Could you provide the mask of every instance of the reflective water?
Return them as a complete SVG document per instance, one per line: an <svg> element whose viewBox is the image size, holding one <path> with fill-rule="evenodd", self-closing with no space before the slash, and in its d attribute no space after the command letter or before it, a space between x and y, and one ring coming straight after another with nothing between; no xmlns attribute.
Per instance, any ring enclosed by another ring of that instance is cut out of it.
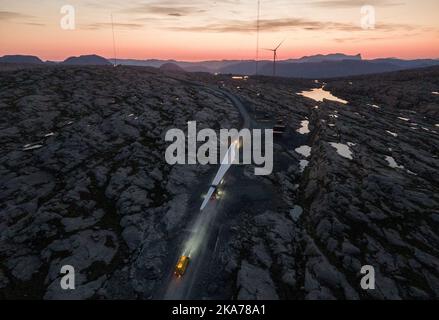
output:
<svg viewBox="0 0 439 320"><path fill-rule="evenodd" d="M290 209L290 215L293 220L293 221L297 222L300 218L303 212L303 208L297 205L295 205L291 211Z"/></svg>
<svg viewBox="0 0 439 320"><path fill-rule="evenodd" d="M306 97L307 97L316 101L323 102L324 100L325 99L337 102L344 104L347 104L348 102L333 95L332 94L331 92L327 91L322 88L318 89L312 89L309 91L303 91L297 95L299 95Z"/></svg>
<svg viewBox="0 0 439 320"><path fill-rule="evenodd" d="M306 134L310 133L309 126L309 121L307 120L303 120L301 123L301 128L300 128L296 131L301 134Z"/></svg>
<svg viewBox="0 0 439 320"><path fill-rule="evenodd" d="M43 147L43 145L39 144L27 144L23 147L23 151L27 151L39 149Z"/></svg>
<svg viewBox="0 0 439 320"><path fill-rule="evenodd" d="M398 134L395 133L390 131L386 130L387 133L395 137L398 137Z"/></svg>
<svg viewBox="0 0 439 320"><path fill-rule="evenodd" d="M343 157L351 160L353 159L352 154L352 152L347 144L335 143L330 143L331 146L335 148L338 154Z"/></svg>
<svg viewBox="0 0 439 320"><path fill-rule="evenodd" d="M388 165L392 168L404 169L404 167L397 164L397 163L393 157L387 156L386 155L385 159L388 163Z"/></svg>
<svg viewBox="0 0 439 320"><path fill-rule="evenodd" d="M295 152L302 155L307 158L311 155L312 148L310 146L304 145L300 147L295 149Z"/></svg>
<svg viewBox="0 0 439 320"><path fill-rule="evenodd" d="M299 166L300 164L300 171L303 172L309 164L309 161L307 160L301 160Z"/></svg>

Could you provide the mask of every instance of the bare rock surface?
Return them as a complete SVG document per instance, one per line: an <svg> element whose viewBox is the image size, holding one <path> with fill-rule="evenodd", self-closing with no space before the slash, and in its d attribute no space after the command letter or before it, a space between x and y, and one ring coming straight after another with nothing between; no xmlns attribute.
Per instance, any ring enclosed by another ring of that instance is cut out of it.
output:
<svg viewBox="0 0 439 320"><path fill-rule="evenodd" d="M239 220L228 250L224 251L223 262L231 276L239 275L236 290L255 297L255 292L250 285L244 290L240 266L244 262L251 263L269 274L260 277L272 278L275 291L272 298L327 299L438 299L439 257L439 228L437 216L439 209L439 115L439 97L433 93L439 88L439 68L428 69L343 79L325 80L325 89L349 103L343 104L327 100L319 102L298 95L304 85L310 88L320 88L324 83L316 81L305 83L299 80L261 78L257 80L238 81L222 78L223 85L247 102L253 116L261 126L272 126L281 121L287 128L287 133L276 141L275 171L269 179L281 199L272 203L277 210L259 215L257 206L247 205L246 223ZM376 274L376 290L363 290L360 285L362 275L359 270L366 265L374 266ZM309 133L302 135L296 134L303 120L309 121ZM308 157L293 151L304 144L312 150ZM301 173L300 161L306 161L306 166ZM396 165L388 161L391 156Z"/></svg>
<svg viewBox="0 0 439 320"><path fill-rule="evenodd" d="M238 113L225 98L183 83L154 69L142 68L82 67L46 67L0 72L0 138L1 144L0 177L0 296L6 298L25 297L56 299L123 298L147 298L152 296L156 283L165 274L164 265L171 258L166 254L173 245L170 241L188 221L187 205L192 186L205 171L195 166L171 167L165 161L165 132L172 127L186 130L187 122L196 119L200 126L217 128L220 122L236 127L239 121ZM60 270L63 265L75 266L78 290L67 292L60 289ZM30 295L27 291L32 285L36 288Z"/></svg>
<svg viewBox="0 0 439 320"><path fill-rule="evenodd" d="M239 128L242 124L238 110L222 95L208 87L226 90L242 101L252 120L253 127L268 128L285 125L285 133L275 137L274 170L271 176L255 177L252 165L232 170L226 192L234 194L225 200L211 239L212 251L194 286L195 297L230 299L438 299L439 292L439 96L431 93L439 91L439 68L432 68L378 75L319 81L262 77L235 81L231 76L166 72L151 68L106 67L40 67L15 69L0 72L0 273L0 298L87 299L153 299L167 281L183 233L189 230L204 188L210 184L212 166L169 166L165 161L165 132L172 127L186 130L187 122L196 120L200 128ZM66 264L74 265L77 273L78 290L69 293L59 289L60 267ZM328 100L316 101L298 94L322 86L347 103L343 104ZM362 290L360 269L366 265L375 267L376 290ZM309 130L302 134L298 132L305 120ZM309 154L294 151L305 145Z"/></svg>

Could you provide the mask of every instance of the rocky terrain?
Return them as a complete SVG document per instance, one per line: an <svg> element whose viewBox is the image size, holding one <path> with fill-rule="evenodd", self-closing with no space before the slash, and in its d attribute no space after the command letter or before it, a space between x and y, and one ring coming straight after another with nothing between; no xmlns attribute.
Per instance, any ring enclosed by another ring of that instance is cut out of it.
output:
<svg viewBox="0 0 439 320"><path fill-rule="evenodd" d="M439 68L421 70L347 79L330 80L326 83L314 82L316 89L322 86L349 103L343 104L326 100L319 102L297 95L299 81L264 79L257 81L222 81L223 84L254 106L256 116L266 113L265 117L283 119L289 131L276 145L277 170L269 180L276 192L283 195L283 203L273 205L278 209L252 214L251 210L228 244L224 245L224 262L233 257L231 277L236 279L236 298L326 299L439 299L439 94ZM360 269L366 265L374 266L376 273L376 290L362 290Z"/></svg>
<svg viewBox="0 0 439 320"><path fill-rule="evenodd" d="M168 128L185 129L189 120L197 120L200 127L238 127L240 119L237 111L221 96L185 85L153 69L141 69L102 67L51 67L0 73L0 138L1 142L0 179L0 298L146 298L151 297L156 280L163 274L163 264L174 244L168 241L188 222L184 212L192 185L206 171L205 167L171 167L166 164L164 154L167 144L163 139ZM70 264L76 268L78 290L67 293L59 289L60 266Z"/></svg>
<svg viewBox="0 0 439 320"><path fill-rule="evenodd" d="M212 168L201 166L168 166L164 160L166 130L175 127L184 129L188 120L196 120L202 127L239 128L242 123L238 111L223 95L208 89L209 86L229 91L243 102L258 128L270 128L283 123L287 131L275 139L275 167L272 176L255 177L251 166L237 168L231 174L228 192L236 195L224 201L219 220L219 240L209 260L215 266L200 273L196 297L231 299L416 299L439 298L439 97L439 68L434 68L381 75L321 81L265 78L234 80L227 76L174 73L151 68L105 67L49 67L0 72L0 138L2 151L0 165L0 298L155 299L175 261L174 253L181 231L190 227L194 197L209 183ZM77 290L67 293L59 289L60 266L73 264L79 273ZM298 93L323 87L348 103L325 100L319 102ZM372 265L376 272L376 290L362 290L360 269L363 265Z"/></svg>

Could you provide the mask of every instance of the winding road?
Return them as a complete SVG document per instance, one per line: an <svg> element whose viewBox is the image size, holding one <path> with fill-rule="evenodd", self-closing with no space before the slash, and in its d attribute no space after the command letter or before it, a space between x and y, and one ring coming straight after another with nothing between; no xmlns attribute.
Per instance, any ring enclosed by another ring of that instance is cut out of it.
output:
<svg viewBox="0 0 439 320"><path fill-rule="evenodd" d="M158 298L166 300L186 300L198 298L194 292L195 284L198 278L204 271L202 266L209 260L216 250L219 240L221 227L217 225L218 218L223 212L224 205L222 199L214 201L209 201L203 210L198 213L191 225L193 226L184 245L180 251L178 256L174 258L175 264L181 255L188 255L191 259L186 273L182 278L177 278L174 274L175 265L173 265L164 282L166 289L158 295ZM184 81L187 84L194 86L201 86L206 89L227 98L238 110L242 119L242 128L252 129L252 120L246 108L236 96L225 90L219 89L199 83ZM232 171L227 174L233 174Z"/></svg>

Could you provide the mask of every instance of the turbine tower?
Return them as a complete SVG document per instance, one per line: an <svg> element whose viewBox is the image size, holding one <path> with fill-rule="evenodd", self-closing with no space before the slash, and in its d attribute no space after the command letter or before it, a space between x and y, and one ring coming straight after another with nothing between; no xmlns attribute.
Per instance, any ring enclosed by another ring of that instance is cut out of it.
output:
<svg viewBox="0 0 439 320"><path fill-rule="evenodd" d="M273 53L273 76L276 76L276 69L277 55L277 51L285 41L284 39L275 49L266 49L264 50L272 51Z"/></svg>

